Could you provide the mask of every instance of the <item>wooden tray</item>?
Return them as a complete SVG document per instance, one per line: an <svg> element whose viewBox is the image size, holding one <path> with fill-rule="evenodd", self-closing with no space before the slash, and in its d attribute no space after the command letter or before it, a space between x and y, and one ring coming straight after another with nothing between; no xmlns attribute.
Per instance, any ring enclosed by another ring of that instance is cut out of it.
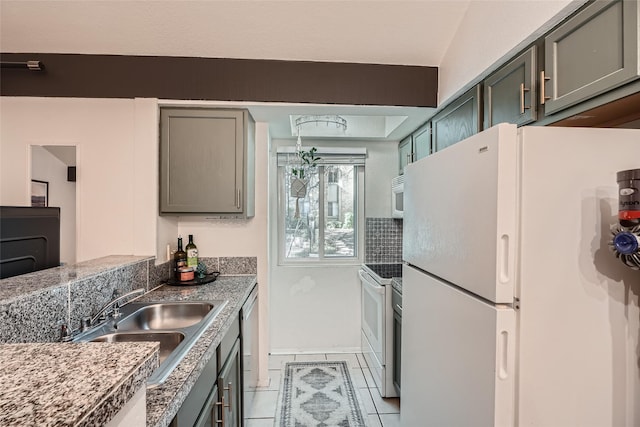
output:
<svg viewBox="0 0 640 427"><path fill-rule="evenodd" d="M203 278L196 278L192 280L186 281L179 281L173 278L167 280L166 284L172 286L188 286L201 285L209 283L214 282L220 274L219 272L212 272L214 273L209 273Z"/></svg>

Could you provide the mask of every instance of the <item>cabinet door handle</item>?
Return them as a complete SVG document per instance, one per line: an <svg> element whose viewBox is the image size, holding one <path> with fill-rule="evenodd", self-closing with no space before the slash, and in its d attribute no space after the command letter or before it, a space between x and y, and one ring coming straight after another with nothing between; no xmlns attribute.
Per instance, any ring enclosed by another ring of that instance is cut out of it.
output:
<svg viewBox="0 0 640 427"><path fill-rule="evenodd" d="M226 387L223 389L228 391L229 401L228 407L230 412L233 412L232 405L232 392L233 394L232 382L228 382L228 387Z"/></svg>
<svg viewBox="0 0 640 427"><path fill-rule="evenodd" d="M220 402L216 402L215 405L216 407L220 407L220 419L219 421L217 416L214 417L215 421L216 424L220 424L223 427L225 426L225 406L226 408L225 402L224 395L223 395Z"/></svg>
<svg viewBox="0 0 640 427"><path fill-rule="evenodd" d="M524 83L520 83L520 114L524 114L526 109L530 109L532 107L528 106L525 106L525 92L529 92L531 90L529 89L524 87Z"/></svg>
<svg viewBox="0 0 640 427"><path fill-rule="evenodd" d="M241 189L239 188L237 189L236 202L236 206L239 210L241 207Z"/></svg>
<svg viewBox="0 0 640 427"><path fill-rule="evenodd" d="M406 156L406 162L407 164L411 163L411 153L407 153Z"/></svg>
<svg viewBox="0 0 640 427"><path fill-rule="evenodd" d="M540 104L543 105L548 100L552 98L548 96L545 96L545 83L551 79L549 77L545 77L545 72L541 70L540 75Z"/></svg>

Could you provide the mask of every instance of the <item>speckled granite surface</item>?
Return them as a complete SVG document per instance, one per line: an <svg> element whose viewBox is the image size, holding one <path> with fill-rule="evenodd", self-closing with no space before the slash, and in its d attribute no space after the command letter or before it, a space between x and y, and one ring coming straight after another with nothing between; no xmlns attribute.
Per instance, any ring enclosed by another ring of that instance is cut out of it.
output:
<svg viewBox="0 0 640 427"><path fill-rule="evenodd" d="M401 294L402 294L402 278L400 277L395 277L393 278L392 279L392 283L393 289L394 289Z"/></svg>
<svg viewBox="0 0 640 427"><path fill-rule="evenodd" d="M0 426L90 426L103 425L111 419L145 382L159 363L157 343L120 343L116 344L96 343L77 344L61 343L36 343L32 344L0 344Z"/></svg>
<svg viewBox="0 0 640 427"><path fill-rule="evenodd" d="M249 276L220 276L216 281L209 284L198 286L162 286L140 298L139 301L151 301L174 300L180 301L221 299L228 300L227 304L207 330L163 384L154 387L147 390L147 427L167 427L174 417L207 363L215 353L216 348L224 336L232 322L236 319L243 304L256 283L256 277Z"/></svg>
<svg viewBox="0 0 640 427"><path fill-rule="evenodd" d="M145 261L153 261L154 257L149 257L126 255L114 255L74 264L44 270L0 280L0 301L10 301L11 299L24 297L25 294L34 293L50 288L56 287L97 275L111 270L122 269L135 264ZM144 281L146 287L146 278L139 278Z"/></svg>
<svg viewBox="0 0 640 427"><path fill-rule="evenodd" d="M158 355L154 356L152 366L147 361L139 374L127 377L124 371L113 372L138 353L132 349L143 349L150 344L140 343L112 343L62 344L51 343L47 344L5 344L0 346L0 425L30 425L30 417L36 417L39 425L102 425L106 419L116 413L138 389L133 386L144 383L158 363ZM156 267L152 257L110 256L72 266L50 269L0 281L0 342L33 342L58 340L59 322L71 322L72 327L83 316L93 314L97 308L110 299L115 288L126 291L139 287L152 287L155 279L166 274L170 265L166 263ZM254 257L240 258L215 258L216 265L230 274L238 276L222 275L214 283L198 286L159 286L141 297L140 301L185 300L227 300L228 303L163 384L147 389L147 426L168 426L232 323L238 315L243 303L256 283L256 262ZM93 391L84 391L77 381L86 377L95 381L104 380L106 370L110 380L122 381L122 391L99 403L93 398L95 391L104 389L104 385L94 384L90 387ZM64 394L69 394L80 407L80 421L67 423L64 419L58 418L54 409L67 413L68 403ZM37 382L25 382L21 392L16 377L10 378L13 363L20 364L28 358L20 375ZM39 359L35 356L15 353L17 349L38 352L51 362L51 368L37 363L37 369L30 363ZM19 394L35 390L60 393L59 398L41 399L39 393L29 396ZM21 403L12 403L10 395L21 396Z"/></svg>
<svg viewBox="0 0 640 427"><path fill-rule="evenodd" d="M222 275L253 275L257 274L257 257L202 257L198 259L207 267L207 272L218 272Z"/></svg>
<svg viewBox="0 0 640 427"><path fill-rule="evenodd" d="M77 329L80 324L80 319L93 314L113 297L114 288L124 293L139 288L149 289L149 273L154 263L154 257L115 255L76 264L48 269L0 280L0 342L5 343L36 342L54 342L59 340L60 325L64 324L73 329Z"/></svg>

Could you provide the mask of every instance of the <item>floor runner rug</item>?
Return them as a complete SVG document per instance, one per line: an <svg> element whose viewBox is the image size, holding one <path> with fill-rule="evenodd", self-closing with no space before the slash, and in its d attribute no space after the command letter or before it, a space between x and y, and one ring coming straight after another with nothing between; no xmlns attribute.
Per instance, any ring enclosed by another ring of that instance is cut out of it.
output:
<svg viewBox="0 0 640 427"><path fill-rule="evenodd" d="M368 427L367 414L357 390L352 383L347 361L315 361L313 362L290 362L286 363L282 377L275 423L275 427Z"/></svg>

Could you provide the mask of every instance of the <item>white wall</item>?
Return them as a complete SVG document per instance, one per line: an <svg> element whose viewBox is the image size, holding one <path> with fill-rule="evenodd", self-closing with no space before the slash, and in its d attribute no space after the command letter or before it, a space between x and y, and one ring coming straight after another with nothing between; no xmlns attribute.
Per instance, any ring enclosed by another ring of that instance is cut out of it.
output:
<svg viewBox="0 0 640 427"><path fill-rule="evenodd" d="M274 140L271 147L270 162L269 206L271 217L275 219L270 222L270 251L272 255L270 277L270 348L272 353L297 352L347 352L357 350L360 346L360 285L357 274L362 258L351 265L295 266L278 266L277 202L277 188L275 152L280 145L295 145L294 141ZM358 141L352 142L317 140L303 140L303 146L344 146L365 147L367 151L365 171L365 217L390 217L391 179L398 174L397 142L372 142Z"/></svg>
<svg viewBox="0 0 640 427"><path fill-rule="evenodd" d="M48 182L48 190L49 194L48 207L60 207L60 263L75 263L76 255L76 205L75 201L76 197L76 193L75 182L67 182L67 165L40 145L31 146L31 179L39 180Z"/></svg>
<svg viewBox="0 0 640 427"><path fill-rule="evenodd" d="M439 67L439 105L445 102L497 61L534 33L538 34L538 29L549 27L548 21L557 21L584 3L584 0L575 1L567 0L519 0L517 1L471 1L467 11Z"/></svg>
<svg viewBox="0 0 640 427"><path fill-rule="evenodd" d="M0 102L0 205L30 206L31 145L76 145L77 175L77 262L113 254L156 255L158 263L166 261L166 243L175 248L177 235L195 234L201 256L256 256L258 260L258 279L261 294L259 314L262 331L260 336L262 380L266 379L268 330L268 294L267 211L268 163L267 156L269 141L267 123L256 123L256 216L249 220L201 220L158 215L158 101L154 99L89 99L1 97Z"/></svg>
<svg viewBox="0 0 640 427"><path fill-rule="evenodd" d="M155 100L91 99L15 97L1 97L0 105L0 205L30 206L30 145L76 145L77 175L76 188L77 262L111 254L153 255L155 251L155 232L157 212L157 159L157 121L152 123ZM139 132L136 127L141 126L147 132ZM135 120L143 116L146 120Z"/></svg>

